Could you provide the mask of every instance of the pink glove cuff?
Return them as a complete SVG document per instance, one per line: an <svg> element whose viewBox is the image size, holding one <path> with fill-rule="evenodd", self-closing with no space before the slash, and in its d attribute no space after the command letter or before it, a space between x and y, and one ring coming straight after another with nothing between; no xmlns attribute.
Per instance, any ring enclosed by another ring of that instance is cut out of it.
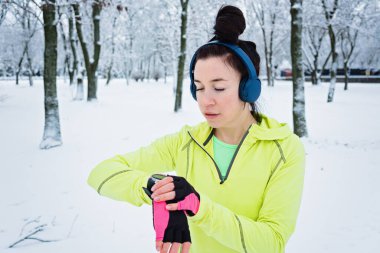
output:
<svg viewBox="0 0 380 253"><path fill-rule="evenodd" d="M178 202L178 210L189 210L193 212L195 214L198 212L200 204L200 202L197 196L193 193L192 193L187 196L186 196L184 200Z"/></svg>

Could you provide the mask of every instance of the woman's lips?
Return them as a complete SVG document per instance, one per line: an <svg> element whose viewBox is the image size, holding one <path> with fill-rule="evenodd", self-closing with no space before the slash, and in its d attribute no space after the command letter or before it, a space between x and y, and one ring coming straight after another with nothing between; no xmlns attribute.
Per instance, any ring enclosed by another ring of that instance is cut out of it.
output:
<svg viewBox="0 0 380 253"><path fill-rule="evenodd" d="M219 114L209 113L205 113L205 117L208 119L213 119L219 116Z"/></svg>

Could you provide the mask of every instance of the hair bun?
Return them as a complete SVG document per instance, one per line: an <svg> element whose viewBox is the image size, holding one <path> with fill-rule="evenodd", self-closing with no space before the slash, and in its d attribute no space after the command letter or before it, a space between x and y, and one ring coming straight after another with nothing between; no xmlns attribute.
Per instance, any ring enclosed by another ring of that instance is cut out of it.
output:
<svg viewBox="0 0 380 253"><path fill-rule="evenodd" d="M243 14L241 10L235 6L225 5L220 8L216 17L214 28L215 39L222 41L230 43L237 44L239 37L244 31L246 27L245 19Z"/></svg>

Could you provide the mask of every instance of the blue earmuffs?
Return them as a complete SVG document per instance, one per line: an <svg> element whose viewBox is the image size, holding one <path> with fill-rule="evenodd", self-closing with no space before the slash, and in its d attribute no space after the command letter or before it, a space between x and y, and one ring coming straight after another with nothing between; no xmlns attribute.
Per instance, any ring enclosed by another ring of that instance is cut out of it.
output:
<svg viewBox="0 0 380 253"><path fill-rule="evenodd" d="M196 86L194 82L194 70L197 53L202 47L214 44L224 46L230 49L234 54L240 58L246 67L248 71L248 77L242 79L239 85L239 96L242 101L252 103L256 101L259 97L261 92L261 82L257 76L255 68L251 60L247 54L237 45L218 41L212 41L200 47L195 53L192 58L189 71L190 75L190 87L191 93L194 99L197 100L196 95Z"/></svg>

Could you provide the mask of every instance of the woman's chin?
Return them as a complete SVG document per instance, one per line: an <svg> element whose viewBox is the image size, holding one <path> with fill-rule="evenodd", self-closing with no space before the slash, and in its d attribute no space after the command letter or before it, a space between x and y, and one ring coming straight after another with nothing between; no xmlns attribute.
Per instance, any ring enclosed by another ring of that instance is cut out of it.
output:
<svg viewBox="0 0 380 253"><path fill-rule="evenodd" d="M221 124L219 123L221 122L215 122L217 121L213 120L206 119L209 125L213 128L219 128Z"/></svg>

